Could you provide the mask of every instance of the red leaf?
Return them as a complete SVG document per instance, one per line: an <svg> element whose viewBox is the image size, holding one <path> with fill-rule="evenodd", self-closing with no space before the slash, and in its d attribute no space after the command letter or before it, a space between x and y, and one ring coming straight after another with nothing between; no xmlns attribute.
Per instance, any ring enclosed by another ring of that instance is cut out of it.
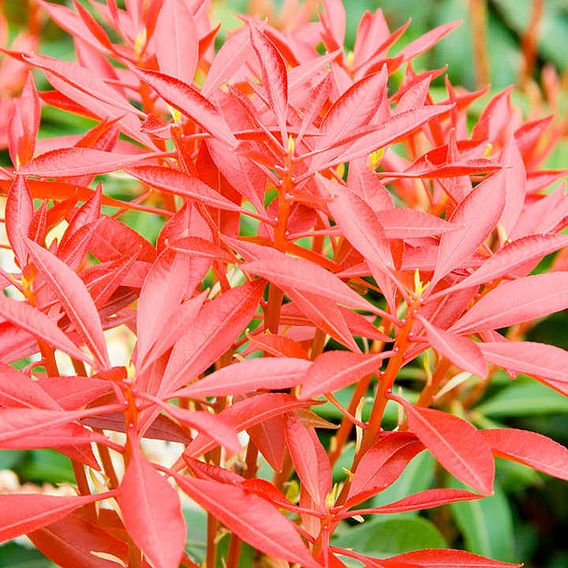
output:
<svg viewBox="0 0 568 568"><path fill-rule="evenodd" d="M181 511L181 505L175 489L154 468L143 456L137 444L132 442L130 446L130 460L116 497L121 510L125 526L130 536L155 568L178 568L184 549L186 537L185 521Z"/></svg>
<svg viewBox="0 0 568 568"><path fill-rule="evenodd" d="M160 71L188 84L192 83L197 65L199 44L197 39L198 34L194 18L185 3L174 0L166 0L162 5L157 19L154 34L156 53Z"/></svg>
<svg viewBox="0 0 568 568"><path fill-rule="evenodd" d="M435 327L423 317L416 316L425 329L428 342L439 353L461 369L483 378L487 377L486 363L482 351L475 342L469 339Z"/></svg>
<svg viewBox="0 0 568 568"><path fill-rule="evenodd" d="M389 356L392 352L384 352L377 355L360 354L341 351L328 351L318 356L309 370L303 384L299 398L305 400L322 394L339 390L379 370L384 359Z"/></svg>
<svg viewBox="0 0 568 568"><path fill-rule="evenodd" d="M36 157L25 166L20 169L20 174L44 177L53 177L58 178L100 174L123 169L136 163L149 159L159 157L161 153L131 154L119 154L112 152L107 152L90 148L74 147L49 151Z"/></svg>
<svg viewBox="0 0 568 568"><path fill-rule="evenodd" d="M27 244L31 256L36 267L53 291L65 309L67 314L77 330L92 352L101 368L107 368L111 366L109 361L101 323L96 306L79 276L60 260L49 252L28 239Z"/></svg>
<svg viewBox="0 0 568 568"><path fill-rule="evenodd" d="M240 207L195 177L191 177L171 168L154 166L141 166L127 169L129 174L148 185L170 193L182 196L193 201L201 202L207 205L224 210L240 212Z"/></svg>
<svg viewBox="0 0 568 568"><path fill-rule="evenodd" d="M149 69L132 68L133 72L145 83L155 90L168 104L193 120L212 135L232 147L237 146L238 142L232 133L219 110L193 87L177 79Z"/></svg>
<svg viewBox="0 0 568 568"><path fill-rule="evenodd" d="M392 397L406 409L409 427L445 468L454 476L484 495L493 494L494 463L490 448L486 441L476 428L462 419L441 411L416 406L399 397Z"/></svg>
<svg viewBox="0 0 568 568"><path fill-rule="evenodd" d="M494 454L498 457L512 460L564 480L568 480L568 449L560 444L543 435L529 431L506 428L480 431L492 449Z"/></svg>
<svg viewBox="0 0 568 568"><path fill-rule="evenodd" d="M240 265L242 269L266 279L285 290L288 288L326 298L349 307L365 310L373 311L373 306L361 297L334 275L315 263L302 259L280 254Z"/></svg>
<svg viewBox="0 0 568 568"><path fill-rule="evenodd" d="M28 536L33 543L42 553L59 566L80 566L84 568L117 568L117 564L109 560L98 557L92 553L102 553L115 556L126 563L128 556L128 548L126 543L79 514L73 513L64 519L32 532Z"/></svg>
<svg viewBox="0 0 568 568"><path fill-rule="evenodd" d="M274 505L257 495L249 492L242 486L220 483L215 481L192 478L177 475L176 480L181 488L196 502L216 517L229 529L243 540L268 555L298 563L305 568L317 568L321 566L310 555L291 521L279 513Z"/></svg>
<svg viewBox="0 0 568 568"><path fill-rule="evenodd" d="M242 431L275 417L303 408L311 406L310 402L299 401L287 394L275 393L269 393L256 396L235 403L221 412L219 416L229 421L238 432ZM199 434L186 449L185 455L196 458L216 447L217 443L209 436Z"/></svg>
<svg viewBox="0 0 568 568"><path fill-rule="evenodd" d="M289 415L286 421L286 439L292 462L303 488L307 491L320 510L324 508L326 496L330 492L332 484L330 464L326 453L313 428L306 426L296 415Z"/></svg>
<svg viewBox="0 0 568 568"><path fill-rule="evenodd" d="M57 410L58 406L55 402L41 387L35 380L9 365L0 362L0 406L12 407L35 408L40 408Z"/></svg>
<svg viewBox="0 0 568 568"><path fill-rule="evenodd" d="M501 215L505 203L504 180L502 172L493 175L475 187L458 206L451 218L451 222L462 227L455 231L443 235L440 242L436 267L433 279L436 282L460 265L463 261L475 253L495 227Z"/></svg>
<svg viewBox="0 0 568 568"><path fill-rule="evenodd" d="M0 542L7 542L17 537L41 528L62 519L78 508L109 496L109 493L80 497L63 497L38 494L0 494Z"/></svg>
<svg viewBox="0 0 568 568"><path fill-rule="evenodd" d="M271 109L274 113L284 141L286 140L286 131L288 104L288 82L286 66L281 54L271 41L255 25L250 24L250 33L251 43L261 65L262 79L262 85L264 86Z"/></svg>
<svg viewBox="0 0 568 568"><path fill-rule="evenodd" d="M23 329L52 346L66 353L75 358L89 362L91 359L74 344L57 325L56 322L50 319L42 312L27 303L14 300L0 294L0 315L17 326Z"/></svg>
<svg viewBox="0 0 568 568"><path fill-rule="evenodd" d="M503 283L485 295L463 316L449 330L460 333L471 333L477 331L501 328L523 322L527 322L568 308L568 272L549 273L534 275Z"/></svg>
<svg viewBox="0 0 568 568"><path fill-rule="evenodd" d="M41 379L37 382L46 393L56 401L59 406L66 410L75 410L86 406L103 395L109 393L112 389L112 385L110 381L92 377L84 377L74 376L72 377L49 377Z"/></svg>
<svg viewBox="0 0 568 568"><path fill-rule="evenodd" d="M404 61L408 61L416 57L422 53L428 50L436 44L449 33L463 23L460 21L453 21L437 27L424 34L417 39L408 44L398 55L402 56Z"/></svg>
<svg viewBox="0 0 568 568"><path fill-rule="evenodd" d="M243 449L238 439L237 434L231 423L221 416L210 413L206 411L191 411L171 405L163 405L167 413L177 420L211 437L218 443L236 454L237 454Z"/></svg>
<svg viewBox="0 0 568 568"><path fill-rule="evenodd" d="M319 147L331 146L335 141L340 140L346 133L368 125L377 112L387 95L387 86L388 74L384 66L380 72L367 76L354 84L334 102L322 120L320 128L322 135L318 140Z"/></svg>
<svg viewBox="0 0 568 568"><path fill-rule="evenodd" d="M363 200L340 185L318 175L318 182L332 195L332 199L328 204L328 208L347 239L365 257L368 262L382 270L394 268L390 248L383 228L374 211Z"/></svg>
<svg viewBox="0 0 568 568"><path fill-rule="evenodd" d="M475 286L507 275L523 264L541 260L545 256L557 250L568 246L568 235L530 235L508 243L483 262L475 272L458 283L440 292L444 294L459 289Z"/></svg>
<svg viewBox="0 0 568 568"><path fill-rule="evenodd" d="M409 462L424 448L414 434L396 432L383 435L363 456L356 469L345 505L350 507L367 499L382 491L396 481Z"/></svg>
<svg viewBox="0 0 568 568"><path fill-rule="evenodd" d="M481 495L463 490L462 489L428 489L404 498L392 503L376 508L369 509L353 510L347 512L341 515L342 518L365 514L388 514L427 509L436 507L456 502L478 499L482 497Z"/></svg>
<svg viewBox="0 0 568 568"><path fill-rule="evenodd" d="M518 568L522 565L502 562L485 558L465 551L448 549L425 549L411 552L396 556L380 561L385 568L395 568L401 563L408 563L427 568Z"/></svg>
<svg viewBox="0 0 568 568"><path fill-rule="evenodd" d="M257 309L264 286L257 283L248 283L232 289L224 293L218 298L205 305L194 320L194 324L179 337L173 349L160 386L160 393L170 392L189 382L191 378L202 372L228 350L253 317Z"/></svg>
<svg viewBox="0 0 568 568"><path fill-rule="evenodd" d="M197 382L175 393L175 397L188 397L199 398L211 396L217 396L238 395L248 393L258 389L279 390L296 386L304 381L306 377L306 372L313 363L304 359L286 358L257 358L247 360L227 366L211 374Z"/></svg>
<svg viewBox="0 0 568 568"><path fill-rule="evenodd" d="M383 228L388 239L411 239L439 235L458 230L460 226L443 220L435 216L420 211L407 208L393 208L376 212L376 217Z"/></svg>
<svg viewBox="0 0 568 568"><path fill-rule="evenodd" d="M564 394L568 395L568 351L551 345L531 342L520 342L499 341L478 344L487 359L493 363L502 367L513 373L523 373L531 376Z"/></svg>
<svg viewBox="0 0 568 568"><path fill-rule="evenodd" d="M22 237L28 237L34 212L32 196L29 188L24 176L17 175L10 187L7 197L5 213L5 226L8 239L20 267L26 266L27 251Z"/></svg>

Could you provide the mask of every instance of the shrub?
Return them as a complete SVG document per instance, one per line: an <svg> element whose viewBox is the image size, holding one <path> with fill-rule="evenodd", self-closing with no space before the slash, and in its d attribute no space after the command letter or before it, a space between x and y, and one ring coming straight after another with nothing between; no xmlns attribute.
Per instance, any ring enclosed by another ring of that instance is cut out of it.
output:
<svg viewBox="0 0 568 568"><path fill-rule="evenodd" d="M204 0L127 1L125 10L112 1L70 8L44 2L43 9L75 39L76 63L24 51L5 51L14 74L29 68L43 71L53 89L37 92L31 74L13 106L7 142L14 167L2 169L0 183L7 191L5 228L19 271L5 276L1 313L0 449L54 449L72 459L78 496L0 494L0 537L4 542L25 533L48 558L63 566L190 566L269 561L274 565L412 567L514 566L458 550L431 547L381 559L369 557L349 518L373 524L373 516L414 511L485 498L494 493L495 455L567 480L568 450L541 434L489 424L474 407L494 378L527 374L553 391L568 394L568 354L557 346L522 340L534 321L568 307L567 242L568 198L561 187L547 192L564 174L538 168L554 144L547 117L525 123L510 102L511 88L494 96L477 118L469 109L487 91L468 92L447 83L445 100L434 101L429 84L445 70L415 72L411 62L457 26L442 25L400 49L392 46L407 27L390 32L380 10L362 16L353 52L343 50L345 17L341 1L326 0L319 23L297 14L295 27L285 32L248 16L215 54L216 29L210 25ZM42 105L93 120L86 134L36 140ZM374 498L396 482L416 456L430 453L436 459L436 476L424 473L420 489L380 505ZM183 493L208 514L205 552L188 545L180 498ZM127 365L112 364L105 331L125 327L137 340ZM147 459L140 444L147 438L181 444L169 462ZM164 223L154 244L121 220L131 218ZM102 189L120 182L129 195L112 197ZM544 269L539 261L561 250ZM419 520L412 537L420 543Z"/></svg>

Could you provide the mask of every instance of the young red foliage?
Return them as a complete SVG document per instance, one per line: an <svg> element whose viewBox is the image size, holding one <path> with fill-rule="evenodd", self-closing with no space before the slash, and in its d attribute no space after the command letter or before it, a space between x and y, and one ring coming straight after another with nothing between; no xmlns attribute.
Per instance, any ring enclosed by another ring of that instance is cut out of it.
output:
<svg viewBox="0 0 568 568"><path fill-rule="evenodd" d="M521 339L536 320L568 307L567 237L568 197L562 187L548 192L564 172L542 170L549 116L523 124L511 108L510 88L492 98L468 135L469 106L486 92L463 92L446 81L447 99L436 105L429 86L444 70L416 73L409 63L457 27L446 23L398 50L393 46L408 24L391 33L382 11L363 15L353 53L345 52L345 2L326 0L318 22L292 0L285 1L284 14L295 14L294 32L283 32L267 22L247 17L216 54L213 45L218 29L208 18L209 0L127 0L123 9L110 0L70 8L40 1L41 9L75 39L77 62L62 61L36 53L25 43L2 52L12 66L16 96L2 142L14 164L0 172L0 189L6 195L5 228L17 269L3 278L6 296L0 299L0 448L55 449L72 459L80 497L0 495L0 536L3 541L25 534L56 564L98 566L127 562L130 567L239 566L243 540L267 563L297 563L305 567L344 566L339 554L381 568L515 566L457 550L421 550L379 560L330 544L334 533L347 517L415 511L493 494L494 456L518 462L561 479L568 479L568 450L543 435L507 428L480 430L470 423L478 416L463 384L475 374L480 395L500 368L511 374L524 373L567 396L568 353L559 347ZM427 450L443 468L479 493L433 486L379 507L353 508L395 484L414 457ZM97 123L84 135L37 140L42 104L90 118ZM181 493L208 515L204 559L187 545ZM402 369L426 351L424 380L415 399L398 390ZM104 332L120 327L136 338L125 360L116 361ZM165 222L154 244L122 222L125 214ZM150 462L143 452L147 438L173 443L174 459ZM345 457L353 437L355 452L342 484L332 484L337 458ZM132 200L109 196L118 171L135 196ZM331 423L318 414L323 395L341 414L341 424ZM37 93L30 68L44 72L53 90ZM564 249L545 273L531 273L543 258ZM398 424L385 420L386 404L399 405ZM219 559L224 532L231 533L227 556ZM322 444L317 429L332 429L330 446ZM38 355L23 371L8 365ZM354 387L346 407L335 395ZM369 419L361 412L367 397L373 402ZM101 472L90 485L84 468Z"/></svg>

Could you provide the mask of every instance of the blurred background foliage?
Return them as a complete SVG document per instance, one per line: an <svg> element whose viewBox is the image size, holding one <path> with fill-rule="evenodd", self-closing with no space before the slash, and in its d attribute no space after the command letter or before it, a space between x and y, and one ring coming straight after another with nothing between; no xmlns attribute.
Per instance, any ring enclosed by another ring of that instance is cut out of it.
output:
<svg viewBox="0 0 568 568"><path fill-rule="evenodd" d="M568 0L344 0L347 13L346 45L352 48L360 15L366 10L382 9L392 30L412 18L411 26L397 45L401 47L435 26L450 21L463 19L463 24L431 51L420 57L415 67L425 69L448 67L447 73L452 83L473 90L489 82L492 90L472 112L478 112L492 94L514 83L513 101L521 107L526 117L536 118L553 112L556 116L556 127L564 129L564 138L545 163L546 168L559 169L568 167L568 54ZM510 462L498 460L496 494L492 498L456 504L430 512L383 516L358 526L342 526L335 541L343 547L356 543L358 551L382 557L421 548L453 546L504 561L524 561L527 568L568 568L568 485ZM512 381L503 373L498 375L469 412L469 418L482 428L502 425L538 431L568 446L568 399L525 376ZM53 450L34 451L0 451L0 491L14 490L21 484L40 489L45 483L57 486L74 481L70 460ZM431 456L423 453L414 460L397 483L371 501L375 507L428 487L434 481L454 487L456 481L444 478ZM212 20L224 23L220 37L239 24L234 12L247 12L279 22L280 0L212 0ZM41 568L54 565L21 539L0 547L0 567ZM546 342L568 349L568 312L562 312L536 324L527 334L529 340ZM43 109L42 137L85 132L93 122L51 109ZM65 59L73 58L73 46L68 36L49 20L42 21L40 52ZM7 18L11 38L26 27L30 2L23 0L0 0L0 7ZM188 549L198 557L203 548L205 516L199 511L188 510ZM162 223L154 216L130 213L121 218L152 242L157 235ZM413 382L424 372L417 360L416 365L404 369L400 381L411 400ZM128 181L112 178L105 186L105 192L121 199L129 199ZM353 449L348 447L333 472L336 482L344 476L343 467L349 467ZM318 410L323 417L336 422L342 418L330 403ZM387 410L387 427L396 425L397 415L394 407ZM349 388L336 395L340 402L350 401L351 393ZM246 547L241 566L252 566L252 557ZM443 80L435 82L432 91L444 96ZM7 163L5 152L0 158Z"/></svg>

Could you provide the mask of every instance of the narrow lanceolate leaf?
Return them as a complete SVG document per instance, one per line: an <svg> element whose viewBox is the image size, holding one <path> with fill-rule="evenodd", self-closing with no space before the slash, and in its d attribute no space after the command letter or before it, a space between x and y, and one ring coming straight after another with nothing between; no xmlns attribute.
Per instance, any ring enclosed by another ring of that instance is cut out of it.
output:
<svg viewBox="0 0 568 568"><path fill-rule="evenodd" d="M75 327L95 357L99 365L103 368L110 368L110 364L100 318L96 307L90 295L80 277L59 259L46 250L31 241L27 240L27 246L35 266L52 289Z"/></svg>
<svg viewBox="0 0 568 568"><path fill-rule="evenodd" d="M159 157L161 153L131 154L119 154L88 148L74 147L49 151L36 157L19 171L23 174L44 177L54 177L58 178L101 174L125 168L148 159Z"/></svg>
<svg viewBox="0 0 568 568"><path fill-rule="evenodd" d="M381 366L384 359L389 356L392 352L384 352L377 355L371 355L338 351L328 351L318 356L309 370L304 380L299 398L306 400L318 395L339 390L377 371Z"/></svg>
<svg viewBox="0 0 568 568"><path fill-rule="evenodd" d="M50 319L42 312L27 303L14 300L0 294L0 314L2 317L46 342L50 345L80 360L90 361L90 357L81 351L65 334L57 325L54 321Z"/></svg>
<svg viewBox="0 0 568 568"><path fill-rule="evenodd" d="M109 496L109 493L82 497L65 497L37 494L0 494L0 542L6 542L22 535L33 531L62 519L78 508Z"/></svg>
<svg viewBox="0 0 568 568"><path fill-rule="evenodd" d="M437 281L460 265L480 247L496 225L501 215L505 202L505 195L503 174L501 172L491 176L473 189L458 206L451 218L451 222L463 228L443 235L439 246L437 262L433 280Z"/></svg>
<svg viewBox="0 0 568 568"><path fill-rule="evenodd" d="M271 41L254 25L250 25L250 32L251 43L261 65L262 79L262 85L264 86L270 107L274 113L283 138L286 139L286 130L288 103L288 80L286 66L281 54Z"/></svg>
<svg viewBox="0 0 568 568"><path fill-rule="evenodd" d="M181 489L240 538L262 552L270 556L297 563L305 568L316 568L320 566L310 555L305 545L294 527L293 523L281 514L270 502L238 485L221 483L216 481L176 476L176 480Z"/></svg>
<svg viewBox="0 0 568 568"><path fill-rule="evenodd" d="M328 204L328 208L347 239L371 264L383 269L393 269L394 266L388 241L382 226L373 210L362 199L345 188L321 176L318 176L318 183L334 197Z"/></svg>
<svg viewBox="0 0 568 568"><path fill-rule="evenodd" d="M453 231L458 230L460 226L443 220L435 216L416 210L405 208L393 208L388 210L378 211L376 214L378 220L384 229L386 236L390 239L409 239L440 235Z"/></svg>
<svg viewBox="0 0 568 568"><path fill-rule="evenodd" d="M133 442L130 446L130 460L117 494L117 500L120 507L125 526L130 536L155 568L178 568L183 553L186 537L186 529L179 499L175 489L154 468L143 456L137 444Z"/></svg>
<svg viewBox="0 0 568 568"><path fill-rule="evenodd" d="M469 311L452 326L451 331L461 333L470 333L483 330L496 329L536 319L568 308L568 272L555 272L529 276L508 282L504 282L481 298Z"/></svg>
<svg viewBox="0 0 568 568"><path fill-rule="evenodd" d="M372 311L373 306L362 298L338 278L320 266L312 262L280 254L279 255L243 264L241 268L246 271L266 279L283 289L299 290L332 300L348 307Z"/></svg>
<svg viewBox="0 0 568 568"><path fill-rule="evenodd" d="M193 87L184 82L153 70L133 68L133 72L145 83L155 90L168 104L193 120L213 136L233 147L237 146L238 142L232 133L219 110Z"/></svg>
<svg viewBox="0 0 568 568"><path fill-rule="evenodd" d="M437 116L446 112L451 109L454 105L432 105L401 113L390 118L383 123L363 133L350 135L343 141L339 141L333 148L322 150L310 166L310 172L318 171L341 163L350 161L368 155L372 152L406 136L419 128Z"/></svg>
<svg viewBox="0 0 568 568"><path fill-rule="evenodd" d="M196 25L193 16L185 3L174 0L168 0L163 3L158 16L154 33L156 52L159 67L162 72L188 84L192 83L197 64L199 47Z"/></svg>
<svg viewBox="0 0 568 568"><path fill-rule="evenodd" d="M243 449L238 439L237 434L231 423L218 415L213 414L206 411L192 411L167 404L166 411L175 419L209 436L234 453L238 453Z"/></svg>
<svg viewBox="0 0 568 568"><path fill-rule="evenodd" d="M141 166L137 167L128 168L128 173L137 179L149 185L170 193L184 197L191 200L201 202L207 205L220 209L232 211L240 211L240 207L231 201L227 199L210 187L198 179L187 175L171 168L155 166Z"/></svg>
<svg viewBox="0 0 568 568"><path fill-rule="evenodd" d="M455 21L444 24L433 29L407 45L398 55L402 56L404 61L410 60L431 48L450 32L463 23L460 21Z"/></svg>
<svg viewBox="0 0 568 568"><path fill-rule="evenodd" d="M560 444L543 435L529 431L506 428L486 430L481 432L496 456L515 461L550 475L568 481L568 449Z"/></svg>
<svg viewBox="0 0 568 568"><path fill-rule="evenodd" d="M286 441L294 467L302 485L316 505L319 510L323 509L326 496L331 489L332 484L330 463L324 448L318 438L314 428L304 424L297 415L289 415L286 420Z"/></svg>
<svg viewBox="0 0 568 568"><path fill-rule="evenodd" d="M521 565L502 562L482 557L465 551L448 549L425 549L411 552L395 556L379 562L386 568L394 568L400 565L407 564L410 566L418 566L426 568L517 568Z"/></svg>
<svg viewBox="0 0 568 568"><path fill-rule="evenodd" d="M333 104L323 119L320 128L322 135L317 142L320 147L331 145L334 141L339 140L348 132L367 125L374 116L387 94L386 86L388 77L387 71L384 67L380 72L368 76L355 83Z"/></svg>
<svg viewBox="0 0 568 568"><path fill-rule="evenodd" d="M204 306L191 327L184 332L175 345L166 368L160 389L161 393L170 392L187 383L195 376L202 372L226 352L250 322L256 311L264 286L258 283L248 283L227 291L223 295Z"/></svg>
<svg viewBox="0 0 568 568"><path fill-rule="evenodd" d="M360 514L388 514L406 512L432 508L455 502L478 499L483 496L465 490L440 488L442 489L429 489L409 496L397 501L377 508L360 510L354 510L344 513L341 517L353 516Z"/></svg>
<svg viewBox="0 0 568 568"><path fill-rule="evenodd" d="M556 389L568 394L568 351L555 346L533 342L499 341L479 344L480 348L488 360L515 373L523 373L541 380L546 384Z"/></svg>
<svg viewBox="0 0 568 568"><path fill-rule="evenodd" d="M508 243L483 262L481 266L472 274L457 284L441 292L444 293L485 283L510 274L513 270L526 263L539 261L547 255L568 246L568 235L558 234L548 235L530 235Z"/></svg>
<svg viewBox="0 0 568 568"><path fill-rule="evenodd" d="M424 447L414 434L406 432L393 432L382 436L364 455L356 468L346 503L350 507L367 499L385 489L397 479L408 464Z"/></svg>
<svg viewBox="0 0 568 568"><path fill-rule="evenodd" d="M469 339L447 331L437 328L424 318L418 315L418 319L423 326L426 332L426 336L430 345L440 354L445 357L459 368L466 371L483 378L487 377L486 363L482 352L475 342Z"/></svg>
<svg viewBox="0 0 568 568"><path fill-rule="evenodd" d="M188 387L176 392L174 396L191 397L223 396L244 394L258 389L277 390L293 387L306 381L306 371L311 367L311 362L304 359L288 358L262 358L246 360L240 363L232 364L217 371Z"/></svg>
<svg viewBox="0 0 568 568"><path fill-rule="evenodd" d="M221 412L219 416L225 419L233 425L237 432L245 430L272 418L286 414L302 408L311 407L311 402L300 401L287 394L279 393L268 393L251 397L235 403ZM219 445L210 436L201 434L186 448L185 455L197 458Z"/></svg>
<svg viewBox="0 0 568 568"><path fill-rule="evenodd" d="M491 494L493 490L494 464L490 447L478 430L465 420L441 411L416 406L399 397L392 397L406 409L409 427L445 468L454 476L476 490L485 495Z"/></svg>
<svg viewBox="0 0 568 568"><path fill-rule="evenodd" d="M18 175L10 187L7 198L5 212L5 226L8 239L18 262L21 267L25 266L25 260L27 256L27 251L22 237L27 237L28 235L34 212L33 201L30 190L24 176Z"/></svg>

